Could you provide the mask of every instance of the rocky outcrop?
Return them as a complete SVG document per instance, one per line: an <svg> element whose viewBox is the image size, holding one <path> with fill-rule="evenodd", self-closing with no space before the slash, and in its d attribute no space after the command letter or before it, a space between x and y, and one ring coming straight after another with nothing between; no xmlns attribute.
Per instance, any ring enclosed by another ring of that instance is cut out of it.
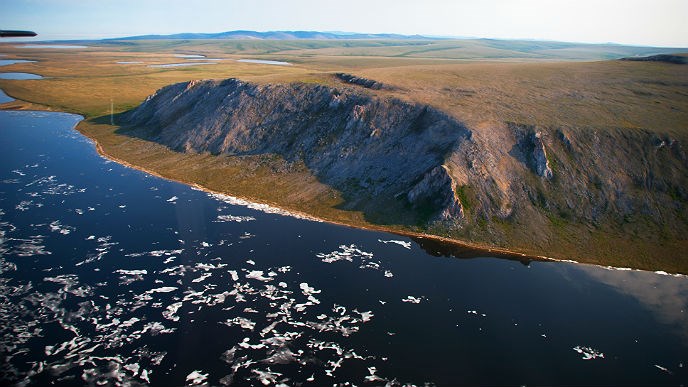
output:
<svg viewBox="0 0 688 387"><path fill-rule="evenodd" d="M538 175L547 179L551 179L553 177L553 173L549 162L547 158L547 152L541 137L542 137L542 132L535 132L531 137L532 144L533 150L531 156L531 160L533 167L535 171Z"/></svg>
<svg viewBox="0 0 688 387"><path fill-rule="evenodd" d="M463 219L464 213L462 204L457 196L456 189L456 184L450 175L447 166L442 165L434 168L425 174L421 180L408 192L407 197L408 201L416 207L428 206L433 209L439 208L442 210L435 214L436 219L442 221L459 221Z"/></svg>
<svg viewBox="0 0 688 387"><path fill-rule="evenodd" d="M377 90L387 87L383 84L374 80L356 76L351 74L343 73L334 73L335 77L340 80L346 83L355 85L370 89Z"/></svg>
<svg viewBox="0 0 688 387"><path fill-rule="evenodd" d="M653 238L661 233L663 240L675 240L688 232L688 163L681 139L634 128L555 128L509 123L491 123L469 130L462 122L432 107L378 96L374 92L301 83L261 85L230 79L222 81L193 81L163 87L137 108L123 115L127 134L163 144L177 151L226 155L239 158L261 155L276 156L285 163L302 163L316 179L342 194L340 209L360 211L375 223L399 222L404 225L480 242L506 246L556 246L573 227L584 231L606 229L636 238ZM578 246L582 236L574 235L570 246Z"/></svg>
<svg viewBox="0 0 688 387"><path fill-rule="evenodd" d="M259 85L230 79L223 81L195 81L168 86L161 89L122 119L133 129L132 134L158 142L178 151L218 154L237 156L265 154L279 155L288 162L303 162L318 179L344 193L348 199L345 207L350 209L369 210L384 201L398 200L400 192L408 192L431 171L441 166L447 154L463 142L470 141L471 133L463 124L434 108L387 98L379 98L337 90L326 86L309 84ZM460 213L460 207L449 199L453 187L442 179L441 184L429 184L421 195L435 206L431 210L443 220ZM452 180L444 171L444 179Z"/></svg>

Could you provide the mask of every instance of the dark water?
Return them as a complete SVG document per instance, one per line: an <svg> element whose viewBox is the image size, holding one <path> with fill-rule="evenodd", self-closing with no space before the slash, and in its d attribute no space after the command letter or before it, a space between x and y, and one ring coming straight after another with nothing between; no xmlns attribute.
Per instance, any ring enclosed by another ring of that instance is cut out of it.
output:
<svg viewBox="0 0 688 387"><path fill-rule="evenodd" d="M92 144L72 129L80 117L59 113L0 112L0 337L1 375L4 381L23 385L148 384L163 386L192 384L275 385L486 385L675 385L688 383L688 279L681 277L564 263L523 263L493 258L462 259L431 256L409 238L354 229L263 212L99 158Z"/></svg>

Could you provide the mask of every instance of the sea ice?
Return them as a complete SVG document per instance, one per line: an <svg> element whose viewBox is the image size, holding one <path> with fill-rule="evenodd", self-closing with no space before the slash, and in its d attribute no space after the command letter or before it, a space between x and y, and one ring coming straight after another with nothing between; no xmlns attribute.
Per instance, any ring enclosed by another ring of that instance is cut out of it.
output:
<svg viewBox="0 0 688 387"><path fill-rule="evenodd" d="M583 355L582 359L585 360L589 360L599 358L604 358L604 354L601 352L597 350L590 347L581 346L577 346L572 349L578 353Z"/></svg>
<svg viewBox="0 0 688 387"><path fill-rule="evenodd" d="M399 245L407 249L411 249L411 242L396 240L384 240L378 239L379 242L386 244L390 243Z"/></svg>

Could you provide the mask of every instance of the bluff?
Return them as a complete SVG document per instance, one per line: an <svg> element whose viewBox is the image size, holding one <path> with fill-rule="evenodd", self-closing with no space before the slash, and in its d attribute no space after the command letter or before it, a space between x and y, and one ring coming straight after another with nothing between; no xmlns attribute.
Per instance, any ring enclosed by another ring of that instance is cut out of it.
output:
<svg viewBox="0 0 688 387"><path fill-rule="evenodd" d="M278 157L286 166L275 178L288 178L290 164L302 162L319 181L342 193L342 209L362 211L370 222L537 254L580 259L581 254L595 254L605 263L632 247L636 256L633 265L640 266L657 251L675 253L673 260L681 263L687 258L681 250L688 227L688 160L680 140L637 128L566 128L538 127L506 122L471 129L458 119L433 107L376 94L370 89L336 88L315 84L252 84L235 79L185 82L164 87L120 118L125 133L164 145L176 151L237 157L267 155Z"/></svg>

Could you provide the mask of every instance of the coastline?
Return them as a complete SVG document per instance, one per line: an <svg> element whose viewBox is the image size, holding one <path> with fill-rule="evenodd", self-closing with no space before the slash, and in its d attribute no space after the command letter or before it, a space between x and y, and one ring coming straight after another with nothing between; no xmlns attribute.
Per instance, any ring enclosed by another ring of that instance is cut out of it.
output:
<svg viewBox="0 0 688 387"><path fill-rule="evenodd" d="M478 252L485 252L485 256L499 256L496 258L516 260L523 263L532 261L572 263L582 265L588 265L611 270L627 270L647 272L653 272L659 275L666 275L680 277L688 277L686 274L670 272L659 270L641 269L583 262L570 259L562 259L541 255L527 254L514 250L458 240L446 237L425 233L393 229L382 226L353 224L321 218L304 212L284 208L275 203L266 202L248 197L236 196L230 193L213 190L197 183L185 181L164 176L152 170L128 162L107 153L96 139L87 135L83 131L78 129L79 124L87 121L85 117L75 125L73 129L92 142L97 152L101 157L138 171L170 181L180 183L212 195L224 196L243 203L237 205L250 205L263 206L274 209L273 213L319 222L323 222L340 226L372 231L383 232L406 237L421 239L444 244L459 249L472 250ZM0 110L15 111L39 111L67 113L81 115L76 113L57 111L47 106L32 103L16 99L5 104L0 104ZM261 211L268 212L262 209L256 208Z"/></svg>
<svg viewBox="0 0 688 387"><path fill-rule="evenodd" d="M283 208L276 204L262 201L247 197L237 196L231 193L217 191L193 182L189 182L164 176L147 168L132 164L126 161L108 154L97 140L83 133L75 126L74 130L79 132L93 143L99 155L106 159L159 178L180 183L209 194L223 196L250 204L268 207L279 211L273 211L285 216L289 216L312 221L333 224L341 226L372 231L384 232L402 236L426 239L439 242L450 244L456 247L483 251L487 253L504 255L515 259L535 261L568 262L579 262L571 260L563 260L540 255L530 255L503 248L493 247L467 242L430 234L390 229L383 226L365 225L357 225L321 218L304 212Z"/></svg>
<svg viewBox="0 0 688 387"><path fill-rule="evenodd" d="M648 272L675 277L688 277L688 275L677 273L670 273L660 270L656 271L581 262L569 259L561 259L540 255L531 255L508 249L481 245L430 234L389 229L382 226L372 226L356 225L320 218L303 212L286 209L272 203L266 203L250 198L235 196L229 193L219 192L195 183L165 177L154 171L141 167L107 154L97 140L86 135L77 129L78 124L73 128L93 143L99 155L106 159L159 178L179 183L209 194L223 196L246 203L247 204L235 204L245 206L252 204L268 207L279 211L273 212L285 216L289 216L312 221L332 224L340 226L371 231L383 232L406 237L424 239L444 243L455 247L487 252L487 255L499 255L501 259L509 259L521 261L530 261L569 263L596 267L608 270ZM256 209L265 212L264 210Z"/></svg>

